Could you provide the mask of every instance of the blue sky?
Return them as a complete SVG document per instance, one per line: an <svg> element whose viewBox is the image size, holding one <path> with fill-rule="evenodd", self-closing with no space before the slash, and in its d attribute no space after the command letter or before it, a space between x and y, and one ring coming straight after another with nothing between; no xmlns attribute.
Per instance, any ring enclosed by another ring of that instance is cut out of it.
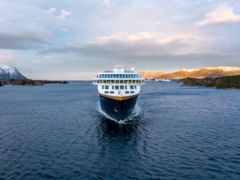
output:
<svg viewBox="0 0 240 180"><path fill-rule="evenodd" d="M53 0L49 1L41 0L0 0L0 63L16 67L28 78L37 79L65 79L70 80L89 79L100 70L111 69L114 64L122 64L129 69L133 67L138 71L147 70L170 72L183 68L188 69L215 66L235 66L240 67L240 1L234 0L225 1L221 0L158 0L90 0L86 1L72 0Z"/></svg>

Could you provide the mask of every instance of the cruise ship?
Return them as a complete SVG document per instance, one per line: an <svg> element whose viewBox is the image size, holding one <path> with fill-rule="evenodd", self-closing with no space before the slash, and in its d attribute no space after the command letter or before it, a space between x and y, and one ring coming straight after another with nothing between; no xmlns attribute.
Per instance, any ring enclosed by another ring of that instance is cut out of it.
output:
<svg viewBox="0 0 240 180"><path fill-rule="evenodd" d="M127 117L133 113L141 87L140 86L145 84L145 79L139 76L138 72L134 71L134 68L128 71L123 69L123 66L117 65L111 70L98 73L98 75L93 78L93 85L98 85L98 91L100 100L100 104L102 112L107 115L109 119L117 121L117 122L124 121Z"/></svg>

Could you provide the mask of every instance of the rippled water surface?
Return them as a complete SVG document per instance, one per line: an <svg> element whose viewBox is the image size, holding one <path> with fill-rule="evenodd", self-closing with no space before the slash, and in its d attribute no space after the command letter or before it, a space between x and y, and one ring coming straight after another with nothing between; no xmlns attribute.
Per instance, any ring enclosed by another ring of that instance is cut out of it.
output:
<svg viewBox="0 0 240 180"><path fill-rule="evenodd" d="M0 87L0 179L128 179L240 179L240 90L221 90L193 87L184 87L174 83L147 82L143 87L138 99L138 116L124 124L117 124L103 117L98 110L99 102L97 88L89 82L72 82L67 85L49 85L33 87L15 86L8 86Z"/></svg>

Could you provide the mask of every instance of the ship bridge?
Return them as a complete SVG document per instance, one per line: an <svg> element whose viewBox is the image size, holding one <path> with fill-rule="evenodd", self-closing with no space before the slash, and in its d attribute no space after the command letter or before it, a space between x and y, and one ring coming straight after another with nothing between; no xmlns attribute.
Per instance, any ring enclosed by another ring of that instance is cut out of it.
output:
<svg viewBox="0 0 240 180"><path fill-rule="evenodd" d="M115 68L109 71L103 71L93 78L93 85L98 85L98 89L100 94L108 94L120 96L124 96L138 94L140 91L140 85L144 85L145 83L145 79L139 76L138 72L134 71L132 67L131 71L124 70L121 66L116 66Z"/></svg>

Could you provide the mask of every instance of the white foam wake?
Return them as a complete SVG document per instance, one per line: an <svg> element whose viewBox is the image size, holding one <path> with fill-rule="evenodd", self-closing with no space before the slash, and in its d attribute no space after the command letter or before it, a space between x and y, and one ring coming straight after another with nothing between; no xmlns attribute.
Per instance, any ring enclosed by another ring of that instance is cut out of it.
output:
<svg viewBox="0 0 240 180"><path fill-rule="evenodd" d="M125 124L129 121L135 120L133 119L135 118L141 114L141 109L139 105L137 103L135 106L134 110L128 117L123 120L121 120L119 121L111 117L101 110L101 107L99 102L98 105L98 110L101 114L102 115L106 118L116 122L120 124Z"/></svg>

